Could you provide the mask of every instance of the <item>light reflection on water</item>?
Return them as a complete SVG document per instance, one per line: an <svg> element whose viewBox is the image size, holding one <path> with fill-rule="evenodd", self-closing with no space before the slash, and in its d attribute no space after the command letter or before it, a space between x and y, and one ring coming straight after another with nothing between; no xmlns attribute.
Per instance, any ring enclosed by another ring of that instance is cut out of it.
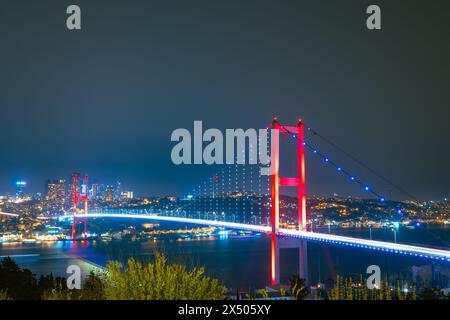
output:
<svg viewBox="0 0 450 320"><path fill-rule="evenodd" d="M270 284L270 237L263 235L253 237L213 237L180 241L174 239L168 240L127 242L123 241L82 241L72 242L68 241L33 243L0 243L0 256L12 256L21 267L31 269L36 275L52 273L58 276L64 276L67 267L72 264L79 264L85 275L99 266L105 266L108 260L118 260L123 261L132 256L144 261L151 261L156 251L164 251L171 261L184 263L190 266L205 266L206 272L222 280L228 287L244 289L259 287ZM419 266L430 264L429 260L384 254L368 250L327 245L308 242L308 275L310 283L323 282L337 274L346 275L355 275L364 274L368 265L375 264L379 265L383 273L389 276L398 275L410 281L411 276L410 267L414 265ZM298 272L299 265L298 256L298 239L281 239L280 244L280 277L282 283L287 283L290 276ZM448 228L435 228L428 230L400 230L398 236L401 241L441 246L445 242L450 242L450 233ZM449 286L450 272L438 275L435 280L442 286ZM340 230L342 234L365 237L366 230ZM389 236L389 230L371 230L375 239ZM448 263L443 269L448 269Z"/></svg>

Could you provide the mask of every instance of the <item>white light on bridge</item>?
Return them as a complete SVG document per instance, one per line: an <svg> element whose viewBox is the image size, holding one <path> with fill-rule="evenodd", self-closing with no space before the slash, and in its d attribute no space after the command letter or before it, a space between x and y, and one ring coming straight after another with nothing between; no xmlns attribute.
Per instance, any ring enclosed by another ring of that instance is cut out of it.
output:
<svg viewBox="0 0 450 320"><path fill-rule="evenodd" d="M354 247L370 249L387 252L427 258L436 259L443 261L450 261L450 251L426 247L371 240L329 234L295 230L287 229L280 229L278 235L292 237L302 238L311 240L344 245ZM117 213L90 213L75 215L79 218L100 218L104 217L117 218L140 219L176 222L223 227L234 229L248 230L269 233L271 232L271 226L254 225L239 223L189 218L161 216L154 214L139 214ZM70 218L70 216L63 216L66 218Z"/></svg>

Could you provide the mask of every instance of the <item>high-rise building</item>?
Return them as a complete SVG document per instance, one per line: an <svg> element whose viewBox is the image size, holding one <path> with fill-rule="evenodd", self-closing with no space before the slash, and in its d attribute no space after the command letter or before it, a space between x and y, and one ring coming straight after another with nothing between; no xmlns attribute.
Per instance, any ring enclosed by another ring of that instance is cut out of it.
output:
<svg viewBox="0 0 450 320"><path fill-rule="evenodd" d="M16 187L17 191L16 192L16 196L19 198L23 198L25 194L25 189L27 185L27 182L25 181L16 181Z"/></svg>
<svg viewBox="0 0 450 320"><path fill-rule="evenodd" d="M106 188L105 192L105 196L104 200L108 202L110 202L114 201L114 187L111 185L107 185Z"/></svg>
<svg viewBox="0 0 450 320"><path fill-rule="evenodd" d="M122 184L119 180L118 182L117 180L116 185L114 192L114 198L117 199L121 198L122 188Z"/></svg>
<svg viewBox="0 0 450 320"><path fill-rule="evenodd" d="M65 199L66 193L66 182L63 178L58 180L47 180L46 183L46 199L49 200L61 200Z"/></svg>
<svg viewBox="0 0 450 320"><path fill-rule="evenodd" d="M91 199L98 199L96 198L100 197L100 187L98 183L93 183L92 185L91 183L91 188L90 195Z"/></svg>
<svg viewBox="0 0 450 320"><path fill-rule="evenodd" d="M80 175L81 174L77 172L73 172L67 183L67 190L68 190L66 198L68 207L71 209L73 208L74 198L74 194L81 195L82 190L81 187L81 183L79 183ZM76 179L77 182L74 187L74 180ZM73 188L76 187L76 190Z"/></svg>
<svg viewBox="0 0 450 320"><path fill-rule="evenodd" d="M134 194L133 191L123 191L120 196L121 199L132 199L134 198Z"/></svg>

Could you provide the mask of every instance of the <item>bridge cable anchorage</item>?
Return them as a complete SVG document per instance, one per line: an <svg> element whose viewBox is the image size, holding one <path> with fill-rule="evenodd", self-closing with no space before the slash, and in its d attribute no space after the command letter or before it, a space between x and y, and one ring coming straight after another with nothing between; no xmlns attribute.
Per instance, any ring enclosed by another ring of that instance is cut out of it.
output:
<svg viewBox="0 0 450 320"><path fill-rule="evenodd" d="M329 139L325 137L312 128L308 126L307 129L309 131L314 135L318 137L337 150L342 153L353 161L367 170L377 177L413 200L419 201L417 197L413 195L402 187L392 181L372 168L367 165L363 162L345 150Z"/></svg>
<svg viewBox="0 0 450 320"><path fill-rule="evenodd" d="M365 192L368 192L375 196L379 201L384 202L386 201L386 197L382 196L381 193L377 192L371 188L365 183L361 180L357 178L348 171L344 169L325 155L318 151L318 149L314 147L310 144L304 141L304 146L311 150L315 154L321 158L324 162L336 168L337 171L347 176L351 181L356 183L362 187ZM294 139L298 139L296 135L283 126L283 129L288 132L292 135Z"/></svg>

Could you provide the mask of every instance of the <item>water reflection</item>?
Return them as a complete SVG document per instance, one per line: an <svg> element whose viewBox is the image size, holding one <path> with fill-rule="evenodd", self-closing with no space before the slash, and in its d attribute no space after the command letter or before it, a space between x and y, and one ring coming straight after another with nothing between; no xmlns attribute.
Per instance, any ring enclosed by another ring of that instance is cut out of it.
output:
<svg viewBox="0 0 450 320"><path fill-rule="evenodd" d="M450 283L450 269L448 263L438 263L434 265L428 260L415 257L403 256L368 250L282 237L262 236L234 237L184 241L153 240L149 241L91 241L32 243L0 243L0 256L14 256L21 267L28 268L38 275L52 273L59 276L65 276L67 266L76 263L88 267L85 261L94 266L99 265L104 267L109 260L126 261L129 257L134 257L145 262L152 261L155 251L162 251L166 253L170 261L183 263L188 266L205 267L206 273L221 280L229 288L247 290L251 288L258 288L277 283L288 284L291 276L295 274L306 279L309 285L314 285L319 282L330 286L337 275L358 277L366 273L367 266L374 264L380 266L383 275L393 280L401 279L409 283L415 282L419 286L433 286L448 287ZM450 243L449 228L436 228L419 233L414 230L401 230L400 236L403 241L428 243L436 245L440 244L432 234ZM382 238L386 230L372 230L374 239ZM349 236L359 237L362 231L342 230Z"/></svg>
<svg viewBox="0 0 450 320"><path fill-rule="evenodd" d="M277 237L273 232L271 235L271 276L271 285L280 285L280 253L281 249L286 248L293 248L293 247L298 249L298 274L300 278L305 279L306 284L310 283L309 282L308 269L308 246L306 240L302 239L293 243L292 241L282 241L285 240L281 237Z"/></svg>

